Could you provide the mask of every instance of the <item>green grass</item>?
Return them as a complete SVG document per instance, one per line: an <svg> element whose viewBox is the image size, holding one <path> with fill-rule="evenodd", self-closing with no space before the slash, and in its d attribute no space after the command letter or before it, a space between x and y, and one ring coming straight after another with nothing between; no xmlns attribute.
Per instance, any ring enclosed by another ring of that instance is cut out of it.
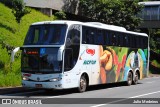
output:
<svg viewBox="0 0 160 107"><path fill-rule="evenodd" d="M160 69L160 64L157 60L153 60L151 63L152 65Z"/></svg>
<svg viewBox="0 0 160 107"><path fill-rule="evenodd" d="M160 62L157 62L159 61L155 59L155 60L150 61L149 68L150 74L160 74Z"/></svg>
<svg viewBox="0 0 160 107"><path fill-rule="evenodd" d="M0 73L0 83L1 87L10 87L13 86L11 87L16 86L20 86L21 82L21 78L20 74L21 73L17 74L13 72L11 72L6 74Z"/></svg>
<svg viewBox="0 0 160 107"><path fill-rule="evenodd" d="M37 22L41 21L54 20L54 17L49 17L45 15L40 12L30 8L31 12L23 17L21 21L20 25L17 23L11 9L5 6L1 3L0 4L0 42L2 42L2 41L11 46L18 47L23 45L23 42L28 29L31 23ZM21 81L20 66L20 57L16 58L12 65L12 67L11 69L10 56L8 53L6 49L2 49L1 43L0 46L0 87L11 86L17 86L21 85Z"/></svg>

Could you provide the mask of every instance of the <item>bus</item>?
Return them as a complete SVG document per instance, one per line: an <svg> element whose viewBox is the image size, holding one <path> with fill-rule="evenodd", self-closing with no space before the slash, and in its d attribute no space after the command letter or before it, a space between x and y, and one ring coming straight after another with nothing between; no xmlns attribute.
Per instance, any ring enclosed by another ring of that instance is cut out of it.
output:
<svg viewBox="0 0 160 107"><path fill-rule="evenodd" d="M97 22L89 22L69 21L57 20L55 21L48 21L33 23L30 27L24 41L24 45L20 48L22 51L21 61L22 83L22 87L27 87L45 89L61 89L78 88L79 92L83 92L86 91L87 87L91 85L105 84L109 83L124 82L128 85L137 84L139 79L144 78L148 76L149 54L148 36L144 33L140 33L129 31L122 27L111 25L104 24Z"/></svg>

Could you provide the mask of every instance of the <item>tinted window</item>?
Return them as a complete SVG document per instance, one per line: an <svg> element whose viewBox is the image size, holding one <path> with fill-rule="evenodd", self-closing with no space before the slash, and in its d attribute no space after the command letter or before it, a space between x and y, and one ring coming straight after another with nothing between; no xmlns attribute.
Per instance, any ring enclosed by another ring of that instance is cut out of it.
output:
<svg viewBox="0 0 160 107"><path fill-rule="evenodd" d="M96 40L95 38L96 44L100 45L104 45L105 43L104 39L105 41L104 36L104 31L99 29L97 31Z"/></svg>
<svg viewBox="0 0 160 107"><path fill-rule="evenodd" d="M119 36L119 46L123 47L124 46L125 38L125 34L124 33L120 33Z"/></svg>
<svg viewBox="0 0 160 107"><path fill-rule="evenodd" d="M80 25L74 25L70 27L69 30L67 37L66 44L69 45L73 45L80 44ZM67 43L68 42L70 43Z"/></svg>
<svg viewBox="0 0 160 107"><path fill-rule="evenodd" d="M137 35L130 34L119 32L107 30L98 29L89 27L84 27L83 25L83 37L82 35L83 39L83 43L88 44L102 45L113 46L127 47L134 48L147 48L148 44L147 46L148 42L147 37L145 37Z"/></svg>
<svg viewBox="0 0 160 107"><path fill-rule="evenodd" d="M61 24L48 24L50 25L45 24L43 25L32 25L29 30L26 37L24 44L25 45L50 45L54 44L59 45L64 44L64 41L66 33L67 25Z"/></svg>
<svg viewBox="0 0 160 107"><path fill-rule="evenodd" d="M112 32L111 37L112 35L112 39L111 39L113 47L114 46L119 46L119 37L117 32Z"/></svg>
<svg viewBox="0 0 160 107"><path fill-rule="evenodd" d="M95 30L95 28L85 27L83 25L82 32L83 32L82 35L83 35L82 38L83 43L90 44L95 44L96 28Z"/></svg>
<svg viewBox="0 0 160 107"><path fill-rule="evenodd" d="M105 41L105 45L111 46L112 44L112 40L111 42L112 37L111 32L107 30L105 32L105 37L104 35Z"/></svg>
<svg viewBox="0 0 160 107"><path fill-rule="evenodd" d="M65 61L64 65L64 69L65 71L69 71L69 70L73 69L77 62L79 54L80 44L80 30L81 32L80 28L81 29L80 25L71 25L69 28L68 34L66 40L66 48L64 52L65 53L64 56L64 63Z"/></svg>

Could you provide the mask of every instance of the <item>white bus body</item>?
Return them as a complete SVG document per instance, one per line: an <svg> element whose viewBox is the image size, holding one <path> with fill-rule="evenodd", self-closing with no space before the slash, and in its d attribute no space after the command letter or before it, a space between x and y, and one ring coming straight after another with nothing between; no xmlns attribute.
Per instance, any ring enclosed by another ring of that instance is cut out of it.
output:
<svg viewBox="0 0 160 107"><path fill-rule="evenodd" d="M148 36L143 33L139 33L128 31L125 28L111 25L107 25L95 22L84 23L75 21L46 21L44 22L33 23L30 28L26 37L23 47L21 47L22 53L22 86L25 87L39 88L50 89L62 89L73 88L78 87L79 91L81 92L85 91L87 86L91 85L111 83L118 82L127 81L127 85L136 84L138 80L148 76L148 63L149 59L148 54ZM59 43L53 42L56 37L57 33L59 38L60 36ZM144 47L139 43L144 40ZM76 38L77 34L79 36Z"/></svg>

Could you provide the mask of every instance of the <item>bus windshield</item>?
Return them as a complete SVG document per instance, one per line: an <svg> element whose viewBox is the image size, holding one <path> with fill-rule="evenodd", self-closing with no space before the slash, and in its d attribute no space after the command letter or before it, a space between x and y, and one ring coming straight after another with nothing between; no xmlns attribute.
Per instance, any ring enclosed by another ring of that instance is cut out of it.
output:
<svg viewBox="0 0 160 107"><path fill-rule="evenodd" d="M62 72L62 62L57 60L58 49L60 48L25 48L22 52L22 72L31 73L58 73Z"/></svg>
<svg viewBox="0 0 160 107"><path fill-rule="evenodd" d="M45 24L41 25L34 25L30 26L30 27L24 42L24 45L60 45L64 44L65 37L66 33L67 25L65 24Z"/></svg>

